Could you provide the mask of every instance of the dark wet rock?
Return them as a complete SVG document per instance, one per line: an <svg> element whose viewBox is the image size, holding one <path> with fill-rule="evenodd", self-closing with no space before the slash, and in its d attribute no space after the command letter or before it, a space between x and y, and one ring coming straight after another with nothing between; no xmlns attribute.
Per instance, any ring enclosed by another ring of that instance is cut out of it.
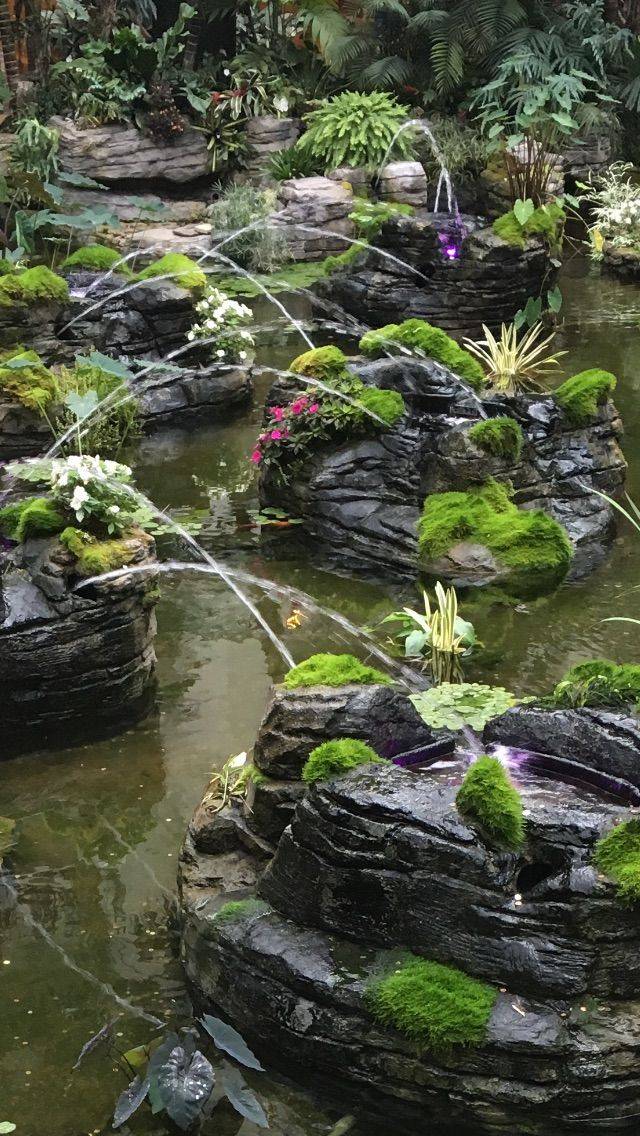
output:
<svg viewBox="0 0 640 1136"><path fill-rule="evenodd" d="M59 156L61 168L65 171L83 175L99 182L161 181L176 184L185 184L205 176L211 169L205 134L189 126L169 143L161 143L131 125L107 124L89 128L80 126L71 119L55 117L50 122L59 132Z"/></svg>
<svg viewBox="0 0 640 1136"><path fill-rule="evenodd" d="M564 526L575 549L569 576L576 579L593 570L603 559L615 533L615 511L593 489L613 496L625 482L626 463L619 444L623 428L613 402L600 407L596 420L583 429L571 428L552 396L478 397L454 374L433 361L398 357L371 362L355 359L350 367L366 383L401 392L408 413L392 428L371 437L318 448L290 470L286 483L268 470L261 475L260 492L263 505L278 505L304 522L303 531L315 553L346 568L385 577L412 578L419 572L417 524L426 497L431 493L467 489L491 478L512 484L517 506L542 509ZM421 566L425 573L460 584L498 584L508 573L487 548L469 541L448 551L447 556ZM517 462L489 455L469 439L469 430L479 419L481 406L488 415L509 415L520 423L524 436L523 453ZM268 398L269 406L292 398L296 381L276 382Z"/></svg>
<svg viewBox="0 0 640 1136"><path fill-rule="evenodd" d="M617 247L605 242L603 250L603 258L602 262L604 270L624 283L637 283L640 279L640 251L632 247Z"/></svg>
<svg viewBox="0 0 640 1136"><path fill-rule="evenodd" d="M315 287L320 294L340 304L346 311L373 327L416 317L424 319L448 331L478 335L483 323L497 329L502 322L509 323L530 296L537 296L553 271L545 245L530 239L524 249L508 245L476 218L464 216L465 233L458 258L450 260L443 251L443 247L455 241L450 218L420 209L410 216L395 216L385 223L372 245L347 266L331 273L330 278ZM443 231L452 232L453 240L439 238Z"/></svg>
<svg viewBox="0 0 640 1136"><path fill-rule="evenodd" d="M3 708L0 753L2 757L52 744L66 744L79 738L98 736L132 720L148 707L155 664L153 641L155 634L155 560L153 542L141 536L131 539L132 565L149 564L150 573L130 575L76 593L72 558L56 540L31 540L4 555L0 573L0 692Z"/></svg>

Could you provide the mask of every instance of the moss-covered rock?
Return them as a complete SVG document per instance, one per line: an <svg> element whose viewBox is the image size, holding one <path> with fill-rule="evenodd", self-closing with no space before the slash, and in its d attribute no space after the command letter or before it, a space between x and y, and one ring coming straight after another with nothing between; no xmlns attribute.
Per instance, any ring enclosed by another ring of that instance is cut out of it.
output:
<svg viewBox="0 0 640 1136"><path fill-rule="evenodd" d="M513 503L506 487L490 479L483 485L466 490L432 494L426 499L418 527L420 553L423 563L437 560L462 540L485 546L506 570L502 584L518 596L530 595L560 582L568 570L572 555L572 548L565 530L551 517L539 510L520 510Z"/></svg>
<svg viewBox="0 0 640 1136"><path fill-rule="evenodd" d="M534 236L542 238L552 249L556 249L561 240L566 220L566 215L563 209L555 203L551 202L543 206L536 208L522 225L512 210L497 218L493 224L493 232L507 243L517 247L524 248L528 238Z"/></svg>
<svg viewBox="0 0 640 1136"><path fill-rule="evenodd" d="M36 352L17 346L0 353L0 392L18 401L30 409L44 413L47 407L56 399L58 392L58 385L55 374L45 366Z"/></svg>
<svg viewBox="0 0 640 1136"><path fill-rule="evenodd" d="M65 303L69 297L69 292L67 282L45 266L37 266L24 270L19 270L0 277L0 306L11 306L17 303L29 304L51 302Z"/></svg>
<svg viewBox="0 0 640 1136"><path fill-rule="evenodd" d="M249 917L262 913L268 910L268 905L263 901L253 896L243 900L230 901L224 904L214 913L214 921L220 924L237 922Z"/></svg>
<svg viewBox="0 0 640 1136"><path fill-rule="evenodd" d="M76 558L76 569L79 574L87 577L100 575L126 566L138 555L139 549L137 545L127 538L126 533L122 538L111 540L100 540L82 530L69 526L61 532L60 541Z"/></svg>
<svg viewBox="0 0 640 1136"><path fill-rule="evenodd" d="M374 387L366 387L358 397L358 401L369 413L374 414L381 419L386 426L391 427L401 418L405 411L405 403L402 395L396 391Z"/></svg>
<svg viewBox="0 0 640 1136"><path fill-rule="evenodd" d="M364 764L378 763L387 763L386 759L382 758L368 745L360 740L352 738L342 738L342 739L326 741L312 750L302 769L302 779L309 784L342 775Z"/></svg>
<svg viewBox="0 0 640 1136"><path fill-rule="evenodd" d="M322 381L329 384L343 378L347 375L347 359L343 352L337 347L331 345L312 349L298 356L290 365L290 370L295 373Z"/></svg>
<svg viewBox="0 0 640 1136"><path fill-rule="evenodd" d="M576 665L570 669L556 686L550 698L551 703L558 707L577 707L581 706L604 707L618 707L629 704L640 705L640 665L632 664L617 664L609 660L595 659Z"/></svg>
<svg viewBox="0 0 640 1136"><path fill-rule="evenodd" d="M613 374L604 370L595 368L586 370L571 377L555 390L554 397L571 425L578 427L586 426L597 417L599 407L606 403L615 389L617 381Z"/></svg>
<svg viewBox="0 0 640 1136"><path fill-rule="evenodd" d="M456 797L456 804L459 811L467 820L477 823L490 842L511 851L517 851L522 847L524 839L524 825L522 801L519 793L510 780L502 763L496 757L482 756L469 767Z"/></svg>
<svg viewBox="0 0 640 1136"><path fill-rule="evenodd" d="M40 537L60 533L66 525L65 517L47 497L32 497L4 506L0 511L0 531L6 536L15 541L22 542L32 537Z"/></svg>
<svg viewBox="0 0 640 1136"><path fill-rule="evenodd" d="M206 284L206 275L197 263L185 255L177 252L169 252L136 275L138 280L144 280L162 276L169 276L180 287L193 291L202 290Z"/></svg>
<svg viewBox="0 0 640 1136"><path fill-rule="evenodd" d="M513 418L506 416L492 417L473 425L469 431L469 437L475 445L492 456L503 458L510 461L517 462L521 456L524 440L522 428Z"/></svg>
<svg viewBox="0 0 640 1136"><path fill-rule="evenodd" d="M640 899L640 819L631 819L617 826L597 843L594 856L596 866L616 883L619 897L624 903L634 903Z"/></svg>
<svg viewBox="0 0 640 1136"><path fill-rule="evenodd" d="M480 389L485 383L484 372L479 362L443 331L420 319L409 319L400 324L391 324L368 332L361 338L359 348L366 356L379 357L384 355L395 345L403 346L425 357L430 358L448 368L471 385L475 389Z"/></svg>
<svg viewBox="0 0 640 1136"><path fill-rule="evenodd" d="M361 663L355 656L348 654L319 653L311 656L290 670L284 677L284 686L290 689L320 685L332 686L336 687L351 684L391 684L392 680L381 671Z"/></svg>
<svg viewBox="0 0 640 1136"><path fill-rule="evenodd" d="M497 996L497 989L468 976L455 968L410 955L389 974L371 983L366 994L366 1001L374 1017L385 1025L391 1025L415 1042L422 1049L440 1052L455 1046L479 1046L484 1041L488 1024Z"/></svg>
<svg viewBox="0 0 640 1136"><path fill-rule="evenodd" d="M112 270L117 265L115 271L122 275L131 276L131 271L126 263L121 263L123 254L119 251L104 245L95 244L82 247L76 250L62 262L61 268L69 270L80 269L91 271L106 272Z"/></svg>

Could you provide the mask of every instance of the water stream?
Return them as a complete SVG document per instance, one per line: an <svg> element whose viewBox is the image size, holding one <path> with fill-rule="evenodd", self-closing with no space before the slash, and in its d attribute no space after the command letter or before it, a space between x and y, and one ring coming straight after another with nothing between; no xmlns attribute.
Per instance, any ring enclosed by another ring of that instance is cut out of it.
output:
<svg viewBox="0 0 640 1136"><path fill-rule="evenodd" d="M168 915L180 845L189 818L214 768L253 743L271 682L280 678L286 663L251 615L210 572L163 575L158 617L158 694L155 712L123 735L73 749L25 756L0 766L0 814L18 820L18 841L12 856L13 881L0 894L0 1050L3 1054L0 1117L18 1124L18 1136L44 1136L65 1136L110 1132L110 1109L123 1083L104 1054L94 1053L75 1073L70 1072L82 1046L100 1027L120 1014L115 1029L124 1048L149 1039L155 1027L136 1012L180 1023L190 1013ZM373 625L403 598L401 589L321 570L285 531L265 528L260 539L253 512L257 508L255 474L247 459L260 426L262 403L273 375L259 374L254 408L223 426L167 431L144 440L126 456L145 495L184 524L197 510L208 513L197 542L241 584L295 660L317 650L348 650L353 646L349 625ZM474 622L486 648L471 677L501 684L519 694L547 691L573 663L594 655L637 662L637 628L602 622L609 615L640 615L640 540L623 526L609 559L591 578L515 608L482 599L461 608ZM596 365L612 370L620 378L616 401L625 424L630 492L640 499L640 465L635 459L640 438L640 292L601 278L576 259L564 271L565 323L558 346L568 349L567 374ZM337 1116L328 1114L329 1101L316 1101L268 1078L255 1085L268 1104L274 1136L326 1136ZM260 363L283 371L305 344L289 340L286 345L261 349ZM225 1113L215 1129L223 1136L255 1136L252 1127ZM157 1117L138 1122L135 1131L169 1136ZM303 296L285 302L300 322L310 317ZM255 303L258 322L267 318L268 300ZM307 593L315 602L309 607L289 588ZM347 625L327 619L324 609L335 611ZM254 589L255 576L273 585Z"/></svg>

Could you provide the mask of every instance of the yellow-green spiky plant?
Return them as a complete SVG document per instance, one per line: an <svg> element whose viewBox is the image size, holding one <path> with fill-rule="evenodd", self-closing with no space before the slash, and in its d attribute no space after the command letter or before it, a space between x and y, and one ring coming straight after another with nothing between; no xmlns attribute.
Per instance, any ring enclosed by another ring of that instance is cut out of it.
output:
<svg viewBox="0 0 640 1136"><path fill-rule="evenodd" d="M476 341L466 339L464 343L465 348L479 359L485 367L487 380L496 390L508 395L513 395L531 388L539 388L543 378L552 373L559 367L559 358L567 352L559 351L545 355L554 337L553 333L541 340L543 326L539 323L530 328L518 342L518 331L515 324L501 326L500 337L496 338L487 326L483 324L484 340Z"/></svg>

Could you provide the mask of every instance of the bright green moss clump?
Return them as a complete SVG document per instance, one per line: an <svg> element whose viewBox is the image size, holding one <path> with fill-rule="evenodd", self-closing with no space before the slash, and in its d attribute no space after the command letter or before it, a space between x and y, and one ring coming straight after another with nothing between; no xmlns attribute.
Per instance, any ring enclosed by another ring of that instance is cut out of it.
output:
<svg viewBox="0 0 640 1136"><path fill-rule="evenodd" d="M68 285L65 280L44 266L38 266L22 271L13 272L0 277L0 306L11 306L16 303L22 303L29 304L50 301L66 302L69 297Z"/></svg>
<svg viewBox="0 0 640 1136"><path fill-rule="evenodd" d="M375 1018L386 1025L391 1025L417 1043L421 1049L439 1052L445 1051L456 1045L477 1046L484 1041L489 1020L497 997L497 991L490 986L474 979L455 968L410 955L393 972L371 983L366 994L366 1001Z"/></svg>
<svg viewBox="0 0 640 1136"><path fill-rule="evenodd" d="M329 384L343 378L347 375L347 358L339 348L334 346L326 346L312 349L302 354L292 361L289 369L296 374L310 377Z"/></svg>
<svg viewBox="0 0 640 1136"><path fill-rule="evenodd" d="M418 524L419 546L423 561L432 561L443 555L454 545L461 541L469 541L483 545L493 553L497 561L510 570L502 585L518 596L533 595L558 583L566 575L572 556L572 548L566 532L553 518L539 510L519 510L512 502L506 487L489 479L485 484L465 491L455 491L429 495L425 502L422 516Z"/></svg>
<svg viewBox="0 0 640 1136"><path fill-rule="evenodd" d="M388 427L392 426L401 418L405 411L405 405L403 397L399 392L375 387L366 387L358 397L358 402L369 411L378 416Z"/></svg>
<svg viewBox="0 0 640 1136"><path fill-rule="evenodd" d="M177 285L188 290L199 290L204 288L206 284L206 276L202 269L190 258L180 253L172 252L165 255L151 264L137 275L137 279L142 280L149 279L160 276L170 276Z"/></svg>
<svg viewBox="0 0 640 1136"><path fill-rule="evenodd" d="M50 404L55 400L57 392L57 384L55 376L42 362L36 352L16 346L0 354L0 390L30 409L37 410L43 413Z"/></svg>
<svg viewBox="0 0 640 1136"><path fill-rule="evenodd" d="M597 417L598 407L606 403L615 389L617 381L612 373L599 369L591 369L578 373L567 380L553 392L555 400L562 408L565 415L571 424L579 427L587 425Z"/></svg>
<svg viewBox="0 0 640 1136"><path fill-rule="evenodd" d="M122 259L122 253L117 250L98 244L94 244L77 249L62 262L61 269L81 269L105 272L113 269L115 264L119 265L116 270L119 274L131 276L131 272L126 263L118 264Z"/></svg>
<svg viewBox="0 0 640 1136"><path fill-rule="evenodd" d="M491 455L513 461L518 461L521 455L524 439L521 427L513 418L506 416L500 416L484 420L471 427L469 431L469 438L481 449Z"/></svg>
<svg viewBox="0 0 640 1136"><path fill-rule="evenodd" d="M640 900L640 819L632 819L618 825L606 836L600 840L596 846L594 858L597 866L601 871L613 879L617 886L618 896L623 902L632 903Z"/></svg>
<svg viewBox="0 0 640 1136"><path fill-rule="evenodd" d="M490 840L500 847L513 851L520 850L524 841L524 825L522 801L519 793L510 780L501 762L495 757L482 756L469 767L456 798L457 808L464 817L478 824Z"/></svg>
<svg viewBox="0 0 640 1136"><path fill-rule="evenodd" d="M484 372L479 362L470 353L463 349L443 331L420 319L410 319L400 324L390 324L378 329L366 333L359 342L360 350L366 355L376 357L383 355L396 343L442 364L466 381L475 389L480 389L485 383Z"/></svg>
<svg viewBox="0 0 640 1136"><path fill-rule="evenodd" d="M630 664L619 665L607 660L591 660L572 667L555 688L551 698L552 703L559 707L593 706L608 707L616 707L629 704L640 705L640 665Z"/></svg>
<svg viewBox="0 0 640 1136"><path fill-rule="evenodd" d="M234 901L230 901L220 907L215 913L213 917L216 923L230 923L242 920L250 916L265 913L268 909L268 905L263 901L255 897L251 897L244 900Z"/></svg>
<svg viewBox="0 0 640 1136"><path fill-rule="evenodd" d="M362 741L354 738L345 738L324 742L311 752L302 769L302 779L310 784L342 775L364 764L379 763L388 763L385 759L380 757L372 748Z"/></svg>
<svg viewBox="0 0 640 1136"><path fill-rule="evenodd" d="M496 219L492 226L494 233L507 243L524 249L527 238L531 236L538 236L544 239L551 248L556 248L561 240L566 219L566 215L563 209L555 203L549 203L536 209L522 225L512 210Z"/></svg>
<svg viewBox="0 0 640 1136"><path fill-rule="evenodd" d="M319 653L311 656L289 671L283 681L285 686L290 689L320 685L332 686L336 687L355 683L364 685L379 684L390 684L392 680L383 673L372 667L362 664L355 656L348 654L337 655L326 653Z"/></svg>
<svg viewBox="0 0 640 1136"><path fill-rule="evenodd" d="M66 527L60 536L61 543L76 557L78 573L87 577L106 573L123 567L129 563L137 551L124 540L100 540L74 527Z"/></svg>
<svg viewBox="0 0 640 1136"><path fill-rule="evenodd" d="M15 541L22 542L32 537L40 537L55 534L61 532L66 522L63 516L49 499L45 497L31 497L16 503L12 503L0 509L0 531L6 536Z"/></svg>

